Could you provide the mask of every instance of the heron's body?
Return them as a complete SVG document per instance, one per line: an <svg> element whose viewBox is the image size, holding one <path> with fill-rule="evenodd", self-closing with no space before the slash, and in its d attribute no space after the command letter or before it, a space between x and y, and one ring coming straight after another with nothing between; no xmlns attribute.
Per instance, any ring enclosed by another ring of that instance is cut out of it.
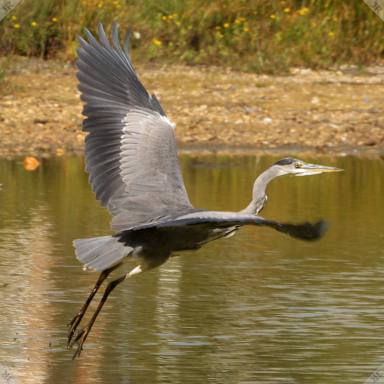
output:
<svg viewBox="0 0 384 384"><path fill-rule="evenodd" d="M208 242L225 236L230 229L212 228L204 228L189 226L181 226L170 228L158 228L154 227L133 231L127 230L116 235L120 242L135 249L138 254L151 257L154 252L156 257L159 252L170 257L173 252L177 252L198 249Z"/></svg>
<svg viewBox="0 0 384 384"><path fill-rule="evenodd" d="M269 182L275 178L286 174L305 175L338 170L334 168L308 164L292 158L282 159L263 172L255 181L251 201L246 208L238 212L222 212L197 209L191 203L184 185L178 161L175 134L175 125L170 121L156 97L149 94L137 77L129 56L127 45L122 49L119 42L117 26L112 27L112 46L100 24L98 41L86 30L88 42L81 38L77 64L82 99L85 104L83 112L86 118L83 123L83 130L89 133L86 138L86 168L92 188L101 204L108 209L112 216L112 227L116 235L74 240L76 257L83 263L85 268L100 272L99 279L84 305L72 321L68 339L69 346L76 342L80 343L74 356L78 356L98 314L111 291L120 283L129 277L161 265L171 256L186 250L196 250L208 242L231 235L243 225L266 226L299 239L312 240L320 238L324 231L323 222L295 224L280 223L257 216L266 202L266 188ZM109 283L97 309L88 324L75 337L75 332L89 304L105 279L128 259L135 261L138 265L127 273Z"/></svg>
<svg viewBox="0 0 384 384"><path fill-rule="evenodd" d="M193 223L193 218L198 220L203 216L209 215L212 218L216 217L217 220L222 217L227 217L228 221L238 215L231 212L196 210L181 216L157 226L153 226L147 225L140 229L130 230L123 231L115 235L119 242L127 246L133 247L132 255L136 255L145 259L163 260L163 262L174 253L178 252L198 249L207 243L223 237L227 237L235 232L239 229L239 225L232 225L230 221L226 224L225 221L216 227L198 223L187 225L182 225L188 221ZM160 252L162 256L158 258ZM241 216L246 217L246 215Z"/></svg>
<svg viewBox="0 0 384 384"><path fill-rule="evenodd" d="M137 260L138 264L142 266L141 270L146 270L161 265L170 257L183 251L196 250L206 243L224 236L230 230L221 228L213 229L207 228L203 229L196 227L185 227L181 226L172 228L158 228L154 227L133 231L127 230L116 235L119 241L125 245L133 248L132 253L127 256Z"/></svg>

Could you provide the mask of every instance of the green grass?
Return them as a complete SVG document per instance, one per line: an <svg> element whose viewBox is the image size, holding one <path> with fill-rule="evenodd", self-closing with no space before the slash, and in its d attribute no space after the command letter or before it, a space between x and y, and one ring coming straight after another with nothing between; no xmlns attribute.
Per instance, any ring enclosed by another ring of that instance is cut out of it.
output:
<svg viewBox="0 0 384 384"><path fill-rule="evenodd" d="M5 81L7 72L8 72L10 64L10 61L8 57L2 57L4 58L0 58L0 86L4 86Z"/></svg>
<svg viewBox="0 0 384 384"><path fill-rule="evenodd" d="M76 37L86 26L94 32L98 21L102 22L109 28L113 21L119 21L123 31L131 28L132 36L133 55L142 61L153 60L194 64L223 65L242 70L269 73L284 72L295 65L316 68L327 68L346 63L360 65L375 63L383 58L384 46L384 24L362 0L352 0L345 2L334 0L281 1L211 0L115 0L111 1L91 0L25 0L0 23L0 53L5 54L15 54L39 56L46 58L56 56L74 59L77 45Z"/></svg>

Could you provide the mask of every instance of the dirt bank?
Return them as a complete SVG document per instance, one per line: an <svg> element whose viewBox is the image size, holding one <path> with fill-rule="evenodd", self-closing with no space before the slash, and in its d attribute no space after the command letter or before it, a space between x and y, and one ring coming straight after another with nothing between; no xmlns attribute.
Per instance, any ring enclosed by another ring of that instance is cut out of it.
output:
<svg viewBox="0 0 384 384"><path fill-rule="evenodd" d="M224 69L181 66L155 66L138 66L137 70L147 88L158 96L168 115L177 125L177 137L182 147L198 147L275 148L284 146L305 147L324 152L368 149L380 152L384 151L384 116L383 112L384 78L384 67L315 72L308 70L293 70L292 75L282 77L233 72ZM0 85L0 156L35 155L73 153L82 153L84 135L81 131L81 107L74 67L67 63L16 58L11 61L5 79Z"/></svg>

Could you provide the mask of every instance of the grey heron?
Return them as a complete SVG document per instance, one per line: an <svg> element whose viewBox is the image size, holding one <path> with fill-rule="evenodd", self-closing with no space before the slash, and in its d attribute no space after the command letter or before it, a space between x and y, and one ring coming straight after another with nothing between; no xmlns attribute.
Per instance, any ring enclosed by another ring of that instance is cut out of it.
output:
<svg viewBox="0 0 384 384"><path fill-rule="evenodd" d="M132 65L127 46L120 46L117 24L112 27L112 44L108 39L101 24L98 28L98 39L85 29L86 40L80 36L77 61L79 88L84 105L83 114L86 118L83 123L83 130L88 133L85 140L86 169L91 186L102 206L106 207L112 215L112 227L115 235L74 240L75 256L87 268L101 273L86 302L69 324L68 347L79 344L73 358L78 357L97 316L112 290L125 279L162 265L174 252L197 249L208 242L231 235L243 225L266 226L303 240L314 240L320 238L325 230L323 222L294 224L282 223L257 216L266 202L266 187L273 178L289 174L300 176L336 171L337 168L311 164L292 158L286 158L277 162L259 176L254 183L252 200L246 208L238 212L210 211L193 207L186 192L178 162L174 130L175 126L166 115L155 95L150 95L139 80ZM126 260L132 260L137 265L118 278L109 282L99 304L87 325L79 331L78 327L90 303L104 281L111 273L126 264Z"/></svg>

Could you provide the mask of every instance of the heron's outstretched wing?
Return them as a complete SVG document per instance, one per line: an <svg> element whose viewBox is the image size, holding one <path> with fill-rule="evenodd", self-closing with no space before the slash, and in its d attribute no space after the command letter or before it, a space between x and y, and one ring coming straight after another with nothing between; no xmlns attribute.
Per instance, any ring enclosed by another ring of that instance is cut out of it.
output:
<svg viewBox="0 0 384 384"><path fill-rule="evenodd" d="M111 226L121 229L125 226L129 227L163 217L170 213L185 212L191 205L183 181L177 157L177 151L173 124L169 121L155 96L149 94L139 80L132 65L127 49L120 46L117 25L113 25L112 38L112 45L108 40L101 23L98 30L99 41L86 29L87 41L79 37L80 44L77 61L79 85L82 100L86 103L82 112L86 117L83 124L83 130L89 133L86 139L86 169L90 176L90 182L97 198L103 206L107 207L114 217Z"/></svg>
<svg viewBox="0 0 384 384"><path fill-rule="evenodd" d="M183 226L200 226L206 228L226 228L247 225L266 226L287 234L292 237L308 241L320 239L325 232L327 227L325 222L321 220L315 223L301 223L297 224L285 223L281 223L276 221L264 219L263 217L249 214L242 214L230 212L210 211L200 211L184 215L170 221L154 224L155 228L173 228ZM145 227L149 227L152 225L146 225ZM142 229L142 227L136 229Z"/></svg>

